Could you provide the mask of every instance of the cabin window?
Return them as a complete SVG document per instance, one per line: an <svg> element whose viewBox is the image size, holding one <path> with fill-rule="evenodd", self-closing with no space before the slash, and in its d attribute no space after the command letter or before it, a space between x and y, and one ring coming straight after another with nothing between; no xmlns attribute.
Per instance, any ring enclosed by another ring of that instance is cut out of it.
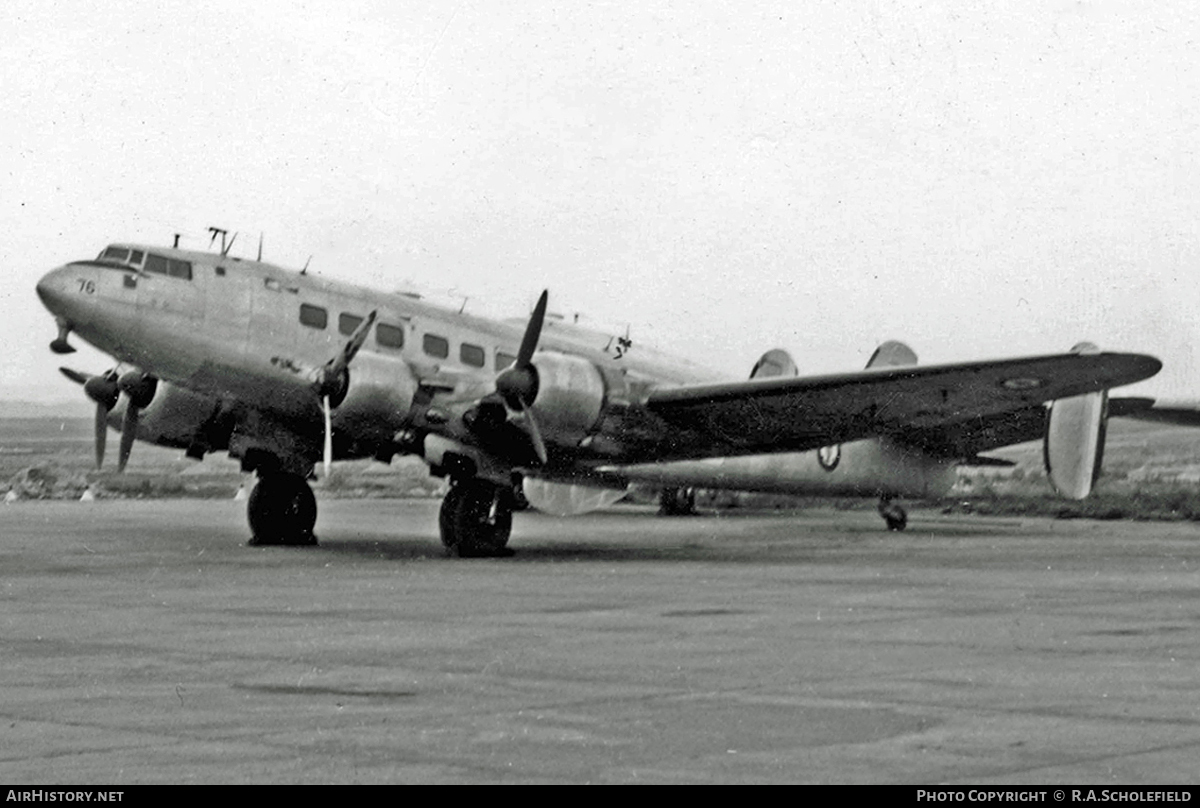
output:
<svg viewBox="0 0 1200 808"><path fill-rule="evenodd" d="M376 341L378 345L382 347L398 349L403 347L404 343L404 332L402 328L397 326L384 323L379 323L376 327Z"/></svg>
<svg viewBox="0 0 1200 808"><path fill-rule="evenodd" d="M135 250L132 251L130 256L129 263L133 265L140 265L142 262L145 254L141 251Z"/></svg>
<svg viewBox="0 0 1200 808"><path fill-rule="evenodd" d="M356 315L345 313L339 314L338 327L340 333L347 336L352 335L365 318Z"/></svg>
<svg viewBox="0 0 1200 808"><path fill-rule="evenodd" d="M217 265L214 269L216 276L225 276L226 270L224 266Z"/></svg>
<svg viewBox="0 0 1200 808"><path fill-rule="evenodd" d="M464 364L475 367L483 367L485 364L485 353L482 347L466 343L462 343L460 347L460 361Z"/></svg>
<svg viewBox="0 0 1200 808"><path fill-rule="evenodd" d="M328 317L326 309L309 304L301 304L300 309L300 322L306 326L317 329L325 329L327 325L327 321Z"/></svg>
<svg viewBox="0 0 1200 808"><path fill-rule="evenodd" d="M505 352L501 351L497 351L495 357L495 368L497 371L506 369L515 363L516 357Z"/></svg>
<svg viewBox="0 0 1200 808"><path fill-rule="evenodd" d="M431 334L425 334L423 340L423 348L425 353L429 356L443 359L449 357L449 345L448 340L443 337Z"/></svg>

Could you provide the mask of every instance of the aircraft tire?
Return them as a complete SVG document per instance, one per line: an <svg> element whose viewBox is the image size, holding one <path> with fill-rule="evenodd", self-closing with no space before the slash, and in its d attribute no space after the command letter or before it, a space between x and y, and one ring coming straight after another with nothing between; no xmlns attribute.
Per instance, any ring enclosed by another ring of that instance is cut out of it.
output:
<svg viewBox="0 0 1200 808"><path fill-rule="evenodd" d="M660 496L660 515L669 516L692 515L696 514L695 503L695 488L662 488Z"/></svg>
<svg viewBox="0 0 1200 808"><path fill-rule="evenodd" d="M889 505L886 510L881 512L889 531L898 532L904 531L907 525L907 513L902 507Z"/></svg>
<svg viewBox="0 0 1200 808"><path fill-rule="evenodd" d="M311 489L306 481L298 475L279 472L262 475L251 493L247 505L247 516L253 534L250 544L256 546L313 546L317 544L313 529L317 514L317 504Z"/></svg>
<svg viewBox="0 0 1200 808"><path fill-rule="evenodd" d="M454 485L444 499L439 515L439 525L442 542L450 554L456 554L461 558L493 557L507 555L507 543L511 532L512 516L512 498L510 489L480 480L465 480Z"/></svg>

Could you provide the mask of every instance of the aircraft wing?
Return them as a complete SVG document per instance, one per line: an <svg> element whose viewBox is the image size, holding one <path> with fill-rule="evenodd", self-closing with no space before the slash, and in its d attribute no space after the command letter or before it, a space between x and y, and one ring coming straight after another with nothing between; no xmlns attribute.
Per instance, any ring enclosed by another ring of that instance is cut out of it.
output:
<svg viewBox="0 0 1200 808"><path fill-rule="evenodd" d="M880 435L890 435L924 445L935 454L970 456L976 451L1039 437L1044 426L1044 402L1129 384L1154 375L1162 366L1154 357L1136 354L1098 353L1070 353L1036 357L943 365L876 368L853 373L803 378L779 378L652 390L646 403L649 410L673 429L672 437L657 450L667 459L798 451Z"/></svg>

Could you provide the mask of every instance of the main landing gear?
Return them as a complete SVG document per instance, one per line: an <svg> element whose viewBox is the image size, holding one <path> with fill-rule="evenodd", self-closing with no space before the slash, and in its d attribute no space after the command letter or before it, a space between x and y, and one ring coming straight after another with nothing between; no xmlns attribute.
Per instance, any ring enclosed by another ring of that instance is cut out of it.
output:
<svg viewBox="0 0 1200 808"><path fill-rule="evenodd" d="M313 530L317 514L316 500L306 480L299 475L282 472L260 473L260 477L248 500L248 520L253 533L250 544L254 546L313 546L318 543Z"/></svg>
<svg viewBox="0 0 1200 808"><path fill-rule="evenodd" d="M877 508L880 515L885 521L889 531L903 531L907 525L907 512L901 507L892 503L892 498L888 496L881 497Z"/></svg>
<svg viewBox="0 0 1200 808"><path fill-rule="evenodd" d="M694 488L686 487L682 488L661 488L659 514L666 516L696 515L695 502L696 492Z"/></svg>
<svg viewBox="0 0 1200 808"><path fill-rule="evenodd" d="M492 557L512 555L507 545L512 526L513 496L511 487L498 485L476 478L455 480L442 503L439 515L439 526L442 541L448 552L464 558Z"/></svg>

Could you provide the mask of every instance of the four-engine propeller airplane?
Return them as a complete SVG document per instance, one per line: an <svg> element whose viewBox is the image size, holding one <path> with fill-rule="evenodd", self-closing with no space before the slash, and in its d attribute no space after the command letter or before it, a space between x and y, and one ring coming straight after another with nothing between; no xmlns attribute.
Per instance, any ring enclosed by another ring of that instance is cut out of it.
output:
<svg viewBox="0 0 1200 808"><path fill-rule="evenodd" d="M1106 418L1124 403L1107 400L1108 389L1149 378L1162 366L1153 356L1100 352L1086 343L1065 354L919 367L911 350L899 343L885 343L863 371L799 378L793 360L780 349L765 353L748 380L728 380L620 339L546 318L546 292L525 326L475 317L404 294L387 294L229 255L122 243L48 272L36 289L59 326L52 350L69 354L72 332L116 359L118 367L96 376L63 369L96 404L96 462L102 463L108 425L121 430L118 464L123 468L135 438L185 450L192 458L223 450L259 477L247 504L255 544L312 544L317 503L306 479L321 460L415 454L452 482L438 518L443 544L463 557L504 553L511 529L514 479L534 506L556 513L578 513L616 500L632 482L650 482L682 492L690 486L798 493L837 493L878 497L889 528L903 529L906 517L892 497L940 495L950 489L957 463L992 463L978 453L1043 436L1051 482L1065 497L1086 497L1099 471Z"/></svg>

